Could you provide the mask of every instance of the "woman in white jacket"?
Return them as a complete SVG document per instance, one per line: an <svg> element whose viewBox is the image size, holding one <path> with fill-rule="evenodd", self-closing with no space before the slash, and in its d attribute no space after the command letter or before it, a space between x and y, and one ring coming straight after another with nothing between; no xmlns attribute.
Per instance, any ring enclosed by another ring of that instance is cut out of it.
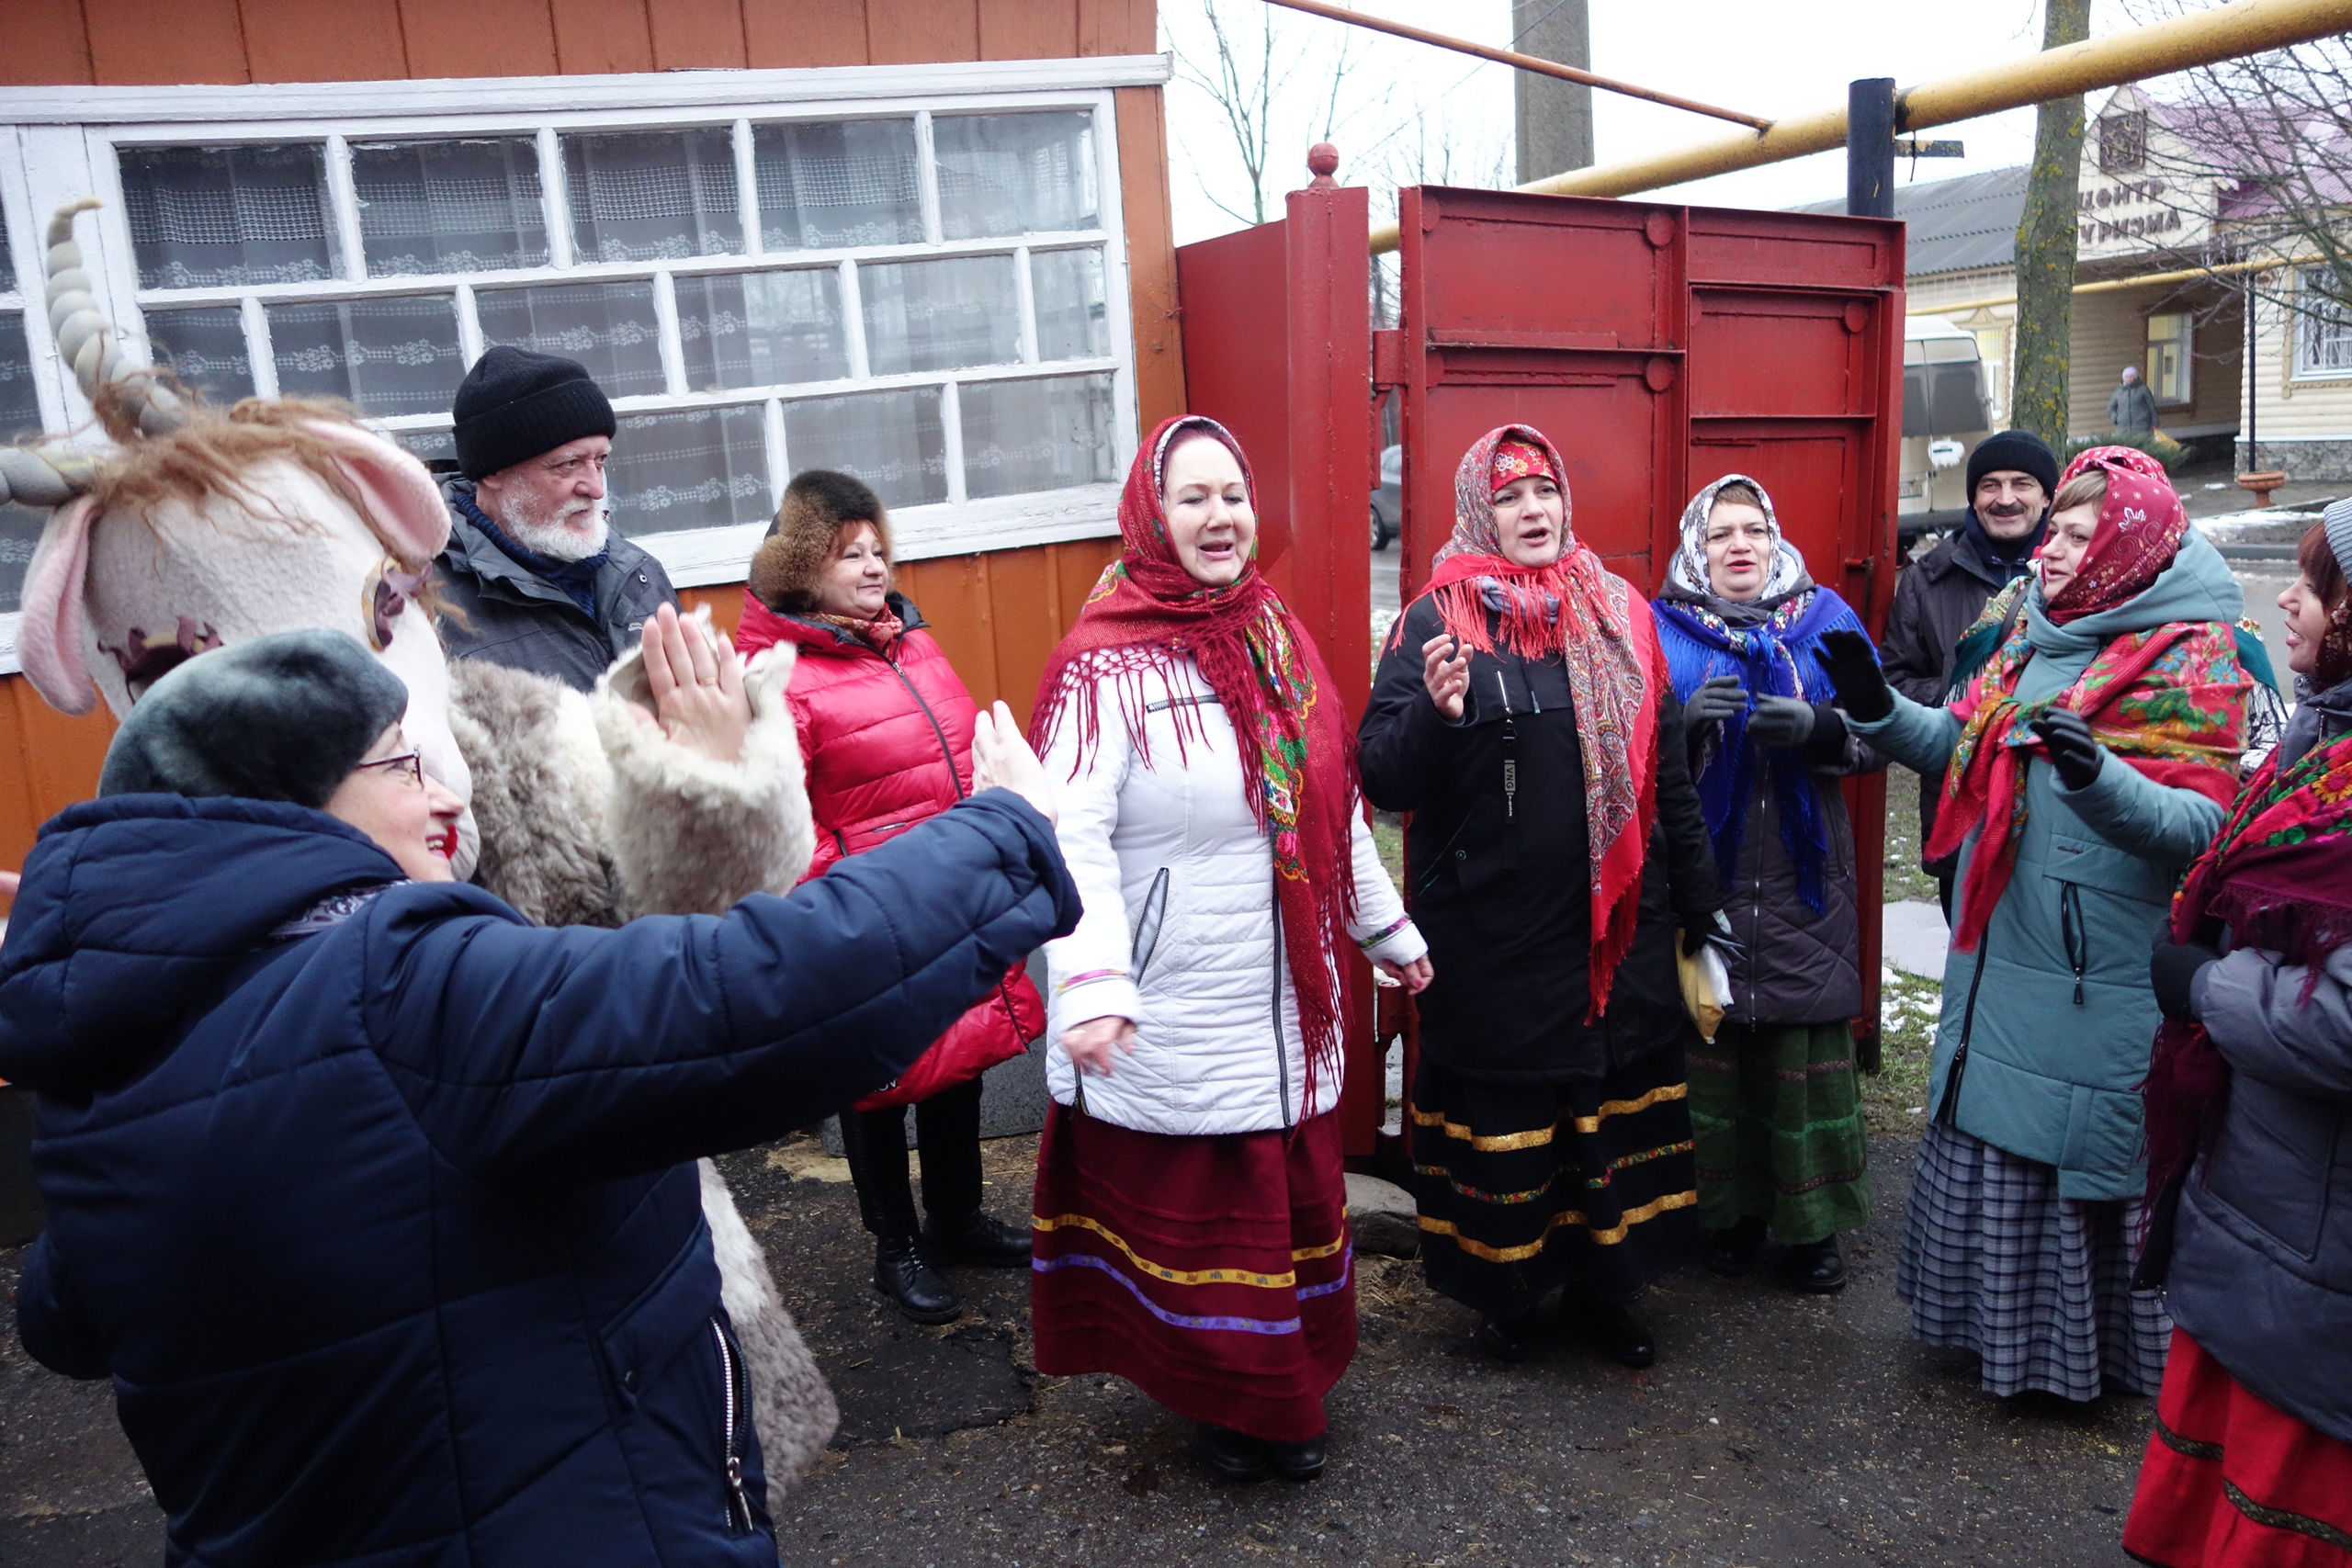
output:
<svg viewBox="0 0 2352 1568"><path fill-rule="evenodd" d="M1247 464L1233 436L1211 420L1188 416L1162 423L1136 457L1119 507L1124 546L1046 669L1032 731L1062 795L1059 839L1086 908L1077 932L1048 945L1051 1111L1042 1144L1035 1197L1033 1309L1037 1370L1052 1375L1116 1372L1199 1427L1204 1457L1228 1479L1314 1478L1325 1464L1323 1398L1353 1357L1356 1327L1339 1119L1343 950L1351 942L1417 991L1430 979L1425 945L1377 858L1360 804L1335 688L1306 632L1255 569L1255 521Z"/></svg>

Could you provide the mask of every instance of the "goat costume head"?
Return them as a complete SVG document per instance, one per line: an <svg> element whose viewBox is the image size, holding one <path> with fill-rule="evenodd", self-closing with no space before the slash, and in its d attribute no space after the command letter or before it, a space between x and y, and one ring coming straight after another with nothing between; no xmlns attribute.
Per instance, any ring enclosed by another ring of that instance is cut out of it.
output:
<svg viewBox="0 0 2352 1568"><path fill-rule="evenodd" d="M47 301L59 348L118 446L113 452L87 453L64 446L0 449L0 501L51 509L25 580L19 648L23 671L48 703L69 715L88 712L101 695L119 717L170 667L209 649L272 633L311 628L344 631L372 650L411 694L404 726L431 773L465 799L471 782L449 727L449 676L442 644L424 613L409 605L447 541L450 520L436 486L417 459L329 407L291 400L248 400L228 414L190 402L149 372L124 369L112 329L96 310L71 230L75 215L98 204L87 198L59 209L48 228ZM469 811L460 823L459 873L471 867L479 840Z"/></svg>

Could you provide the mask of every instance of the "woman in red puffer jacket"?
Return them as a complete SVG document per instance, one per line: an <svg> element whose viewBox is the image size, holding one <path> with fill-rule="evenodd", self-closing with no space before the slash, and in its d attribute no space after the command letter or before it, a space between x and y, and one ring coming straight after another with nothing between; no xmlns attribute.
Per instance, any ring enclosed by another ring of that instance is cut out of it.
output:
<svg viewBox="0 0 2352 1568"><path fill-rule="evenodd" d="M911 603L892 590L890 537L886 512L871 489L846 474L813 469L792 479L771 530L753 558L736 647L746 655L781 640L797 644L799 655L787 693L806 764L816 841L811 877L949 807L970 791L976 705ZM1045 1028L1044 1006L1022 966L1015 967L896 1083L841 1114L842 1132L865 1226L877 1239L876 1283L912 1322L940 1324L960 1315L960 1303L933 1261L1027 1267L1031 1255L1029 1235L983 1213L978 1134L982 1071L1022 1052ZM903 1132L904 1106L914 1103L927 1218L919 1237Z"/></svg>

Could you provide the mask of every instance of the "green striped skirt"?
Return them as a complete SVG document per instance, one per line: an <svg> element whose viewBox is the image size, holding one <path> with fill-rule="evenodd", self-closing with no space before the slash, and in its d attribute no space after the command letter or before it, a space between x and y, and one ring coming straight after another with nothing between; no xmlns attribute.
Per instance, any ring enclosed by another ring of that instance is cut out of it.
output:
<svg viewBox="0 0 2352 1568"><path fill-rule="evenodd" d="M1712 1044L1693 1044L1689 1055L1690 1112L1696 1143L1700 1220L1707 1229L1724 1229L1745 1218L1763 1218L1781 1242L1800 1246L1862 1226L1871 1207L1866 1136L1849 1024L1737 1025L1726 1021Z"/></svg>
<svg viewBox="0 0 2352 1568"><path fill-rule="evenodd" d="M1558 1084L1498 1084L1467 1079L1422 1058L1415 1076L1408 1122L1426 1275L1432 1289L1491 1315L1509 1318L1533 1309L1549 1291L1561 1287L1603 1300L1630 1301L1657 1274L1687 1259L1697 1245L1691 1139L1680 1053L1669 1048L1603 1079Z"/></svg>

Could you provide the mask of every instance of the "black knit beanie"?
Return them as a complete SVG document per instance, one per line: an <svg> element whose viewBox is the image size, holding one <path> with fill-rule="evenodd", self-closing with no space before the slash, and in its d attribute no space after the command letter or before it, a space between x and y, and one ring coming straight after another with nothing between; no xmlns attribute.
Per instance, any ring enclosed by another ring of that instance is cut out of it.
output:
<svg viewBox="0 0 2352 1568"><path fill-rule="evenodd" d="M1979 479L1987 473L2006 471L2024 472L2039 479L2046 494L2054 495L2058 486L2060 465L2051 446L2040 436L2029 431L2014 429L1986 436L1971 453L1966 467L1967 493L1972 504Z"/></svg>
<svg viewBox="0 0 2352 1568"><path fill-rule="evenodd" d="M453 401L454 440L460 469L468 479L478 479L585 436L616 434L616 421L609 400L578 361L500 344L487 350L465 377Z"/></svg>
<svg viewBox="0 0 2352 1568"><path fill-rule="evenodd" d="M322 807L384 731L404 716L409 698L404 684L345 632L309 629L262 637L198 654L163 675L136 703L108 747L99 782L98 795L143 793L202 796L231 795Z"/></svg>

